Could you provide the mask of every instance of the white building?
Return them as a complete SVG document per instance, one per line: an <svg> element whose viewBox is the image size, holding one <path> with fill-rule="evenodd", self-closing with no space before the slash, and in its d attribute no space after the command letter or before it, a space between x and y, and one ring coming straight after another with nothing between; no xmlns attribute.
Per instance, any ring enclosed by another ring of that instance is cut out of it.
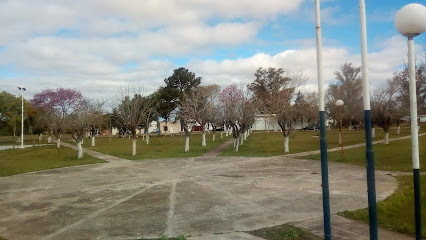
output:
<svg viewBox="0 0 426 240"><path fill-rule="evenodd" d="M253 125L253 130L260 130L281 131L281 129L274 117L275 115L276 114L269 115L271 114L257 114L255 117L255 122ZM306 126L310 124L305 118L302 122L302 120L297 121L295 125L295 129L301 129Z"/></svg>

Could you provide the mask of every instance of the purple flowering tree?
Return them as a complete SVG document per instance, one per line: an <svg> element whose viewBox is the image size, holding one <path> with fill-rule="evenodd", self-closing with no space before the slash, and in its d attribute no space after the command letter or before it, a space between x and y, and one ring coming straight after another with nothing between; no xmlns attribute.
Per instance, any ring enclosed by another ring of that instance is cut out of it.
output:
<svg viewBox="0 0 426 240"><path fill-rule="evenodd" d="M72 89L59 88L55 90L51 89L42 90L42 92L35 94L31 102L34 107L43 109L44 116L43 117L44 121L48 121L47 125L50 126L47 128L52 130L57 139L57 147L60 149L61 135L68 125L69 117L73 114L84 105L86 104L86 102L82 95L80 91Z"/></svg>

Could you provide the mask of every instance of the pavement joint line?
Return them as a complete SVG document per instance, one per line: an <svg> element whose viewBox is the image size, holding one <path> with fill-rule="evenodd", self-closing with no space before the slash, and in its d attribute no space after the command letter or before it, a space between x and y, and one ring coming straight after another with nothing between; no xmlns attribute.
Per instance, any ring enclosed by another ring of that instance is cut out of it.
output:
<svg viewBox="0 0 426 240"><path fill-rule="evenodd" d="M135 196L144 192L158 185L164 184L164 182L158 182L160 183L155 183L148 186L139 191L112 204L104 208L98 210L79 220L69 225L68 225L61 229L45 237L44 239L51 239L63 233L88 220L92 219L109 210L115 207L124 202L129 200Z"/></svg>
<svg viewBox="0 0 426 240"><path fill-rule="evenodd" d="M173 221L175 204L176 198L176 182L175 180L172 184L170 193L169 198L169 208L167 222L167 228L165 234L166 236L173 237L174 235Z"/></svg>

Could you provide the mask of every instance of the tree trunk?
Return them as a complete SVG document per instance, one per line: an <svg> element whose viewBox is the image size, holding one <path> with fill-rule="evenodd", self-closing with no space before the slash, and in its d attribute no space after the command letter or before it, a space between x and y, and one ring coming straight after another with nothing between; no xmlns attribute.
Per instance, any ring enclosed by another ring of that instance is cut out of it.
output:
<svg viewBox="0 0 426 240"><path fill-rule="evenodd" d="M239 142L239 137L235 138L234 139L234 152L238 152Z"/></svg>
<svg viewBox="0 0 426 240"><path fill-rule="evenodd" d="M226 126L227 125L224 126L225 136L228 136L228 130Z"/></svg>
<svg viewBox="0 0 426 240"><path fill-rule="evenodd" d="M148 146L150 139L150 137L148 131L146 134L145 140L146 138L146 143Z"/></svg>
<svg viewBox="0 0 426 240"><path fill-rule="evenodd" d="M241 134L241 141L240 145L243 145L244 141L244 136L243 135L245 134Z"/></svg>
<svg viewBox="0 0 426 240"><path fill-rule="evenodd" d="M202 137L202 146L206 146L206 137L205 130L203 130Z"/></svg>
<svg viewBox="0 0 426 240"><path fill-rule="evenodd" d="M287 152L285 153L289 152L289 138L290 137L286 136L284 138L284 152Z"/></svg>
<svg viewBox="0 0 426 240"><path fill-rule="evenodd" d="M389 144L389 132L385 132L384 140L384 144Z"/></svg>
<svg viewBox="0 0 426 240"><path fill-rule="evenodd" d="M342 143L342 137L339 131L339 145L343 144Z"/></svg>
<svg viewBox="0 0 426 240"><path fill-rule="evenodd" d="M132 156L135 156L136 154L136 138L133 138L132 145Z"/></svg>
<svg viewBox="0 0 426 240"><path fill-rule="evenodd" d="M185 147L185 152L189 152L189 136L186 136Z"/></svg>
<svg viewBox="0 0 426 240"><path fill-rule="evenodd" d="M47 140L48 143L51 143L51 136L49 136Z"/></svg>
<svg viewBox="0 0 426 240"><path fill-rule="evenodd" d="M397 134L400 134L400 126L397 126Z"/></svg>
<svg viewBox="0 0 426 240"><path fill-rule="evenodd" d="M244 136L244 140L247 140L247 131L244 131L243 138Z"/></svg>
<svg viewBox="0 0 426 240"><path fill-rule="evenodd" d="M220 134L221 138L223 138L223 132L222 130Z"/></svg>
<svg viewBox="0 0 426 240"><path fill-rule="evenodd" d="M83 152L82 143L80 140L78 143L77 141L78 155L78 159L84 158L83 157Z"/></svg>
<svg viewBox="0 0 426 240"><path fill-rule="evenodd" d="M60 145L61 139L62 138L57 138L57 148L60 148L61 143Z"/></svg>
<svg viewBox="0 0 426 240"><path fill-rule="evenodd" d="M93 147L95 147L95 138L92 134L92 138L91 145Z"/></svg>
<svg viewBox="0 0 426 240"><path fill-rule="evenodd" d="M213 142L215 142L215 132L213 132Z"/></svg>
<svg viewBox="0 0 426 240"><path fill-rule="evenodd" d="M43 140L42 139L42 133L40 133L39 136L39 141Z"/></svg>
<svg viewBox="0 0 426 240"><path fill-rule="evenodd" d="M372 138L375 138L375 128L373 126L372 131Z"/></svg>

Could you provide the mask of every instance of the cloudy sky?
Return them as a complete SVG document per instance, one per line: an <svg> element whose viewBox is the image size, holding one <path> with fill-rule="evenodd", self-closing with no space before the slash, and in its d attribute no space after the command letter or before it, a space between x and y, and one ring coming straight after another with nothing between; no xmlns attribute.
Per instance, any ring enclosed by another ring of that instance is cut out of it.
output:
<svg viewBox="0 0 426 240"><path fill-rule="evenodd" d="M27 87L27 98L47 88L76 88L88 97L108 99L115 94L117 88L124 83L140 83L148 93L164 85L164 78L170 76L175 68L184 67L202 77L204 84L216 83L222 86L252 82L257 67L280 67L290 72L301 69L309 79L306 89L317 90L315 41L314 0L119 0L0 0L0 81L0 89L18 95L17 85ZM373 87L381 84L406 63L406 40L396 31L393 21L395 13L410 1L392 0L366 0L370 82ZM360 66L359 8L357 0L322 0L321 5L321 17L323 42L324 74L326 83L334 81L334 73L345 61ZM425 60L426 33L416 39L417 60ZM425 6L426 0L416 0Z"/></svg>

